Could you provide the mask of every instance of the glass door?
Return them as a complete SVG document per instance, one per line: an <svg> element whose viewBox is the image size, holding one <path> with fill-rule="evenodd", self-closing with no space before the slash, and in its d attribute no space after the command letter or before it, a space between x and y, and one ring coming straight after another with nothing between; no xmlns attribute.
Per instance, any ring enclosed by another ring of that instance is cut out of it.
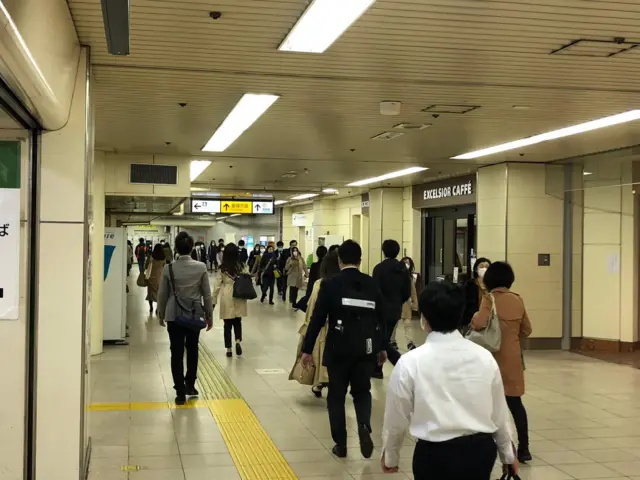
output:
<svg viewBox="0 0 640 480"><path fill-rule="evenodd" d="M458 283L462 283L469 278L471 267L471 258L476 248L476 224L475 205L468 206L427 210L424 215L423 244L423 271L425 278L429 281L442 281L446 280Z"/></svg>

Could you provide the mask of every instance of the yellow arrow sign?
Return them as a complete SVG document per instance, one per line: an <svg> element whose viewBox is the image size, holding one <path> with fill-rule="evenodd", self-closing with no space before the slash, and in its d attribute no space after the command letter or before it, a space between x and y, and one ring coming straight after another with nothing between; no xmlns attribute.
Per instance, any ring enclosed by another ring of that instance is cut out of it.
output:
<svg viewBox="0 0 640 480"><path fill-rule="evenodd" d="M221 213L228 213L233 214L237 213L246 214L252 214L252 202L234 201L227 201L223 200L220 207Z"/></svg>

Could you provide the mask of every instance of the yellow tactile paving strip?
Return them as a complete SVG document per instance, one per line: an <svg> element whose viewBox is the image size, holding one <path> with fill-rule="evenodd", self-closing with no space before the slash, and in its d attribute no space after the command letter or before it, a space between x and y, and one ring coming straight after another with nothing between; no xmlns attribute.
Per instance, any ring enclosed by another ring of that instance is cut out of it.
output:
<svg viewBox="0 0 640 480"><path fill-rule="evenodd" d="M243 480L297 480L297 476L285 460L233 383L207 347L201 342L199 356L199 386L202 400L194 400L181 407L172 402L137 402L95 403L89 406L89 411L128 411L178 409L208 408L213 416L219 428L236 467Z"/></svg>
<svg viewBox="0 0 640 480"><path fill-rule="evenodd" d="M204 398L208 400L209 408L220 430L242 480L298 479L260 423L257 418L231 381L224 370L205 345L200 344L200 363L199 384Z"/></svg>

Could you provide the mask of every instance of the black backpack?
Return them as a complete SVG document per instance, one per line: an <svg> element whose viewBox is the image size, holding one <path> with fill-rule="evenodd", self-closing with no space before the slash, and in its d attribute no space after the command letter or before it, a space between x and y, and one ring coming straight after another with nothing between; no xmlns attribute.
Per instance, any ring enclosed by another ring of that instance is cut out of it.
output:
<svg viewBox="0 0 640 480"><path fill-rule="evenodd" d="M342 288L341 307L332 334L332 340L334 352L341 357L357 358L378 353L380 337L378 330L378 320L376 312L376 302L372 295L372 288L367 289L361 281Z"/></svg>

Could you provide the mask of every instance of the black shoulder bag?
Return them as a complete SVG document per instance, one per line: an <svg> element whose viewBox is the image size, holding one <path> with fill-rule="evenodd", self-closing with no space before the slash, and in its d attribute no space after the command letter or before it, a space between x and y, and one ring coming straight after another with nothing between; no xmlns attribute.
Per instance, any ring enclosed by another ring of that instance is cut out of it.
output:
<svg viewBox="0 0 640 480"><path fill-rule="evenodd" d="M175 283L175 279L173 269L173 263L166 266L169 268L170 280L172 290L175 301L175 317L173 320L176 324L194 331L199 331L205 328L207 325L204 319L204 309L200 301L196 301L189 299L180 298L178 295ZM189 309L184 305L190 305Z"/></svg>

